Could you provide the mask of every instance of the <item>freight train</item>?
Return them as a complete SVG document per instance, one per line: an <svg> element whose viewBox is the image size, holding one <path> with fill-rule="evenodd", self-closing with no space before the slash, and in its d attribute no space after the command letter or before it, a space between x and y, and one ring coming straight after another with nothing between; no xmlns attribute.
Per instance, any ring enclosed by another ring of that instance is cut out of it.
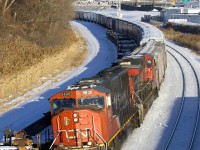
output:
<svg viewBox="0 0 200 150"><path fill-rule="evenodd" d="M90 12L76 12L76 19L79 19L92 22L97 23L105 27L111 32L117 33L112 35L122 34L130 39L135 41L139 47L130 54L122 58L111 67L100 72L96 75L90 78L84 79L70 86L66 89L57 93L49 99L51 110L51 118L54 140L50 148L59 149L97 149L101 150L105 149L120 149L121 140L123 136L124 131L127 126L138 127L142 122L145 115L158 95L158 91L164 78L166 66L166 60L165 41L152 39L145 43L140 44L143 37L141 28L133 23L99 14ZM118 43L119 38L115 37L111 37L115 43Z"/></svg>

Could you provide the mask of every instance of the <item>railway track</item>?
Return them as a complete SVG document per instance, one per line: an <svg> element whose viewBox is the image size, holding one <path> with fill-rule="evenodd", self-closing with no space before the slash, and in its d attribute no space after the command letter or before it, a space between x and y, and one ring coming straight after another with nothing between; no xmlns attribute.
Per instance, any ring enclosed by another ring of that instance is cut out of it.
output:
<svg viewBox="0 0 200 150"><path fill-rule="evenodd" d="M184 73L184 70L181 63L180 62L179 58L176 56L177 54L183 59L184 59L191 68L192 71L194 75L196 86L197 90L196 91L197 96L195 99L195 100L189 102L197 103L194 106L196 105L196 113L192 115L195 115L195 118L193 119L195 122L192 127L191 125L187 128L190 128L190 132L192 132L190 136L190 141L187 142L189 146L184 148L189 150L193 149L193 147L194 141L196 136L199 123L200 109L200 88L198 76L192 63L182 54L171 46L167 45L167 46L169 49L167 52L174 58L179 65L180 68L182 73L183 81L183 87L182 94L181 103L177 118L174 125L173 130L172 130L165 147L166 150L170 149L170 146L174 144L171 144L175 141L176 144L181 144L177 142L176 135L183 135L178 133L179 131L180 133L179 128L184 125L181 122L182 118L184 117L184 113L185 113L189 110L185 110L188 108L187 106L186 99L189 99L187 98L186 93L187 89L186 88L187 83L186 82L186 77ZM190 122L186 122L185 120L185 124L193 124ZM176 54L174 54L175 52ZM185 130L187 130L186 128Z"/></svg>
<svg viewBox="0 0 200 150"><path fill-rule="evenodd" d="M186 85L187 85L186 81L186 77L182 65L179 60L180 58L175 57L178 55L184 59L188 64L191 68L195 77L197 89L198 101L198 110L196 113L196 117L193 129L192 129L191 139L188 143L189 146L185 149L189 149L189 150L193 149L193 145L195 140L196 135L198 126L199 124L200 106L200 93L199 82L197 74L194 67L193 66L187 58L179 52L172 47L168 46L170 48L170 52L168 49L168 53L175 59L178 64L180 68L183 79L182 99L180 108L178 114L177 118L172 131L167 141L167 145L166 143L165 148L166 150L170 149L172 143L175 142L176 144L174 137L177 131L177 130L181 125L180 121L184 110L185 104L186 106L185 102L187 98L186 95ZM35 122L37 123L33 124L25 129L24 129L28 134L33 136L34 135L40 130L41 132L41 129L36 127L37 128L32 128L39 122L41 122L41 119L37 121ZM43 119L44 119L47 117L49 117L49 114L47 113L48 115L45 115ZM51 124L46 123L46 127ZM48 120L50 120L49 118ZM175 54L176 52L176 55Z"/></svg>

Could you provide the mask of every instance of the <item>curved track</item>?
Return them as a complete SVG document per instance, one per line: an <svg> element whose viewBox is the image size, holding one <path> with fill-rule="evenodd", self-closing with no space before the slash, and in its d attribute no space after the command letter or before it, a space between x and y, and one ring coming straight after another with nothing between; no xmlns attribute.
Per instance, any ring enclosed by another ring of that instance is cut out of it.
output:
<svg viewBox="0 0 200 150"><path fill-rule="evenodd" d="M174 55L168 51L167 51L176 61L178 64L181 70L182 77L183 81L182 80L183 84L182 95L182 100L179 112L177 118L176 122L170 136L168 141L165 147L165 149L168 149L170 143L172 139L176 129L181 115L183 108L185 100L185 96L184 98L185 92L185 78L184 74L183 69L181 66L181 65Z"/></svg>
<svg viewBox="0 0 200 150"><path fill-rule="evenodd" d="M168 53L169 53L172 55L179 65L179 66L181 69L182 74L183 78L183 84L182 99L181 104L177 118L172 131L170 135L166 145L165 144L165 149L171 149L174 147L172 143L174 142L177 144L182 144L175 141L177 140L176 135L179 135L180 138L182 134L178 133L178 129L183 125L183 122L181 120L187 113L187 108L190 108L188 107L187 106L186 99L188 99L186 93L187 90L186 85L187 87L185 75L186 73L187 75L186 71L184 74L183 64L181 64L180 57L181 56L188 64L191 68L192 72L193 72L196 84L197 91L194 92L197 92L197 97L195 97L195 100L191 101L190 99L190 102L196 103L196 113L193 113L194 117L195 116L192 120L194 120L195 123L193 124L191 123L193 122L187 122L186 119L184 124L192 124L192 125L188 126L188 131L192 134L187 136L191 137L190 138L190 141L184 143L188 143L188 147L184 147L187 149L191 150L193 147L194 140L196 136L198 126L199 122L200 108L200 89L198 77L194 67L193 66L189 60L182 54L178 51L168 45L166 45L170 48L170 52L168 49ZM178 53L179 57L177 55ZM187 130L186 128L185 130Z"/></svg>

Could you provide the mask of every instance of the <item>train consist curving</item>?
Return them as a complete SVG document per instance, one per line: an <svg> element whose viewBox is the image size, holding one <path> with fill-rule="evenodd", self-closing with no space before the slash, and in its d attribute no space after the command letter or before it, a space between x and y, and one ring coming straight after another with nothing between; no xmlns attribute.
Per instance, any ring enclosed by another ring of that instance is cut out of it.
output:
<svg viewBox="0 0 200 150"><path fill-rule="evenodd" d="M97 75L87 79L83 79L77 83L70 86L65 90L59 92L50 98L51 112L52 117L51 118L54 140L50 148L59 149L120 149L120 143L126 126L137 127L140 125L143 120L145 115L155 99L158 95L158 91L164 78L166 66L166 59L165 42L162 37L154 39L150 38L144 42L144 29L134 23L111 17L104 15L91 12L76 12L76 19L97 23L107 28L108 37L116 44L118 44L118 51L120 43L125 43L129 41L134 41L139 47L129 54L129 55L122 58L115 65L98 73ZM120 41L122 35L126 37L124 41Z"/></svg>

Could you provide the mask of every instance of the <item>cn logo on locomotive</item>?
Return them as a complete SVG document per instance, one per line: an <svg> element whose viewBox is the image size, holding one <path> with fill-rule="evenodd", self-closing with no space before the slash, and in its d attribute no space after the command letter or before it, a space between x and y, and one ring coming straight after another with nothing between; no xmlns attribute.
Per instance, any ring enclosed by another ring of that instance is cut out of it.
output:
<svg viewBox="0 0 200 150"><path fill-rule="evenodd" d="M67 127L69 124L69 119L66 117L64 117L64 123Z"/></svg>

